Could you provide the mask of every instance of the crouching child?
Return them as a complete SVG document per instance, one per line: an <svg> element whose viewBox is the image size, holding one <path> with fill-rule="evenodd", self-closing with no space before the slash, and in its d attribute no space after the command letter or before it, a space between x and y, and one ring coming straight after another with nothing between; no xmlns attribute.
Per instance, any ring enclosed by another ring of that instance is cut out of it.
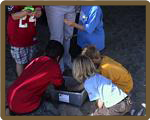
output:
<svg viewBox="0 0 150 120"><path fill-rule="evenodd" d="M41 56L31 61L25 68L22 73L14 83L8 88L7 95L7 101L8 107L11 113L19 115L20 114L26 114L30 113L34 111L35 113L42 105L43 107L42 97L47 89L49 85L51 85L58 88L62 85L63 81L63 77L60 68L59 63L58 63L62 56L64 52L64 48L63 48L62 44L57 41L53 40L50 40L47 46L45 51L46 55L45 56Z"/></svg>
<svg viewBox="0 0 150 120"><path fill-rule="evenodd" d="M80 83L82 83L84 87L88 94L90 102L91 101L96 101L97 108L93 114L93 116L116 116L123 115L128 112L131 108L132 104L130 97L123 91L114 84L113 85L112 81L101 75L97 73L96 74L96 69L94 64L90 58L86 56L82 55L80 55L74 60L73 65L73 75L76 80Z"/></svg>

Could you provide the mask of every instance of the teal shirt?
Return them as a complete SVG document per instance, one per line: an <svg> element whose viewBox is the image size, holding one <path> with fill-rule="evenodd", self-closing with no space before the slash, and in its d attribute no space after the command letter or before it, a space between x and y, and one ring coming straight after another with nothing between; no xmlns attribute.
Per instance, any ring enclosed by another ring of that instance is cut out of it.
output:
<svg viewBox="0 0 150 120"><path fill-rule="evenodd" d="M80 15L79 24L83 25L85 30L81 31L79 29L78 33L77 40L78 45L82 48L86 47L88 45L95 45L96 47L99 51L103 49L104 49L105 45L105 40L103 24L103 14L101 8L98 6L81 6L81 10Z"/></svg>
<svg viewBox="0 0 150 120"><path fill-rule="evenodd" d="M127 97L127 94L124 92L114 84L113 85L112 81L103 76L99 74L96 74L92 76L85 80L84 85L84 87L88 94L90 101L98 100L99 99L104 102L105 107L108 108L113 106L114 105L115 105L121 101L126 97Z"/></svg>

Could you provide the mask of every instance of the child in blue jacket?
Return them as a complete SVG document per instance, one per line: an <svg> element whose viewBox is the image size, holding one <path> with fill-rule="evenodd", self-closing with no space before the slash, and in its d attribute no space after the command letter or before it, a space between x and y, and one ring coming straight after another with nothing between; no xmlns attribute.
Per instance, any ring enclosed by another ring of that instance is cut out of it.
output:
<svg viewBox="0 0 150 120"><path fill-rule="evenodd" d="M103 14L100 6L81 6L81 10L80 15L79 24L76 23L72 21L65 19L64 21L67 25L77 28L79 30L77 36L77 44L82 48L83 48L89 45L93 45L96 46L97 50L101 51L102 50L104 49L105 45L105 38L103 24Z"/></svg>

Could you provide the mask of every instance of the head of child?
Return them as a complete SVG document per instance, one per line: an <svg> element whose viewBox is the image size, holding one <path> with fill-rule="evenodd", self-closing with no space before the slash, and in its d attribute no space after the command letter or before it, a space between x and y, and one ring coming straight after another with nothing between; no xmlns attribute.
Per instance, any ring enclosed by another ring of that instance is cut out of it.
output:
<svg viewBox="0 0 150 120"><path fill-rule="evenodd" d="M48 44L47 45L45 50L46 56L50 57L51 58L56 59L59 63L59 61L62 57L64 53L64 49L63 45L59 42L55 40L49 40Z"/></svg>
<svg viewBox="0 0 150 120"><path fill-rule="evenodd" d="M94 64L91 59L87 56L83 55L78 56L75 60L74 60L72 69L73 77L80 83L84 83L85 80L89 77L95 74L96 73L96 69Z"/></svg>
<svg viewBox="0 0 150 120"><path fill-rule="evenodd" d="M95 65L99 65L101 61L101 57L100 53L96 48L95 46L89 46L85 47L82 51L81 55L85 55L89 57L91 57L89 58L93 60L91 61L93 61Z"/></svg>

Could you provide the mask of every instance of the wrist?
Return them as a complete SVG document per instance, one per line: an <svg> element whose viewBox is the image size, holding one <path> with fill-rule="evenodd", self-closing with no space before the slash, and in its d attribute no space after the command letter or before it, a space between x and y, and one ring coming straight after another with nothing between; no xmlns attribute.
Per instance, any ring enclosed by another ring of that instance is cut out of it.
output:
<svg viewBox="0 0 150 120"><path fill-rule="evenodd" d="M78 23L77 25L74 21L73 26L73 27L78 28Z"/></svg>

